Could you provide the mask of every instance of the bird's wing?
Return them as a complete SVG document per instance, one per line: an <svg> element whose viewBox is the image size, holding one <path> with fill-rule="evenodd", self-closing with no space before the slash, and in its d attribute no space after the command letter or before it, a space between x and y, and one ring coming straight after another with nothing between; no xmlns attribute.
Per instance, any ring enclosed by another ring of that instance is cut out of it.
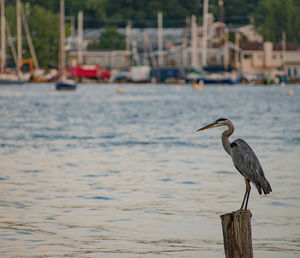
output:
<svg viewBox="0 0 300 258"><path fill-rule="evenodd" d="M261 195L261 188L263 188L264 192L270 192L271 188L265 177L262 167L257 157L254 152L251 148L243 139L238 139L231 143L232 155L232 159L234 164L238 171L255 185Z"/></svg>

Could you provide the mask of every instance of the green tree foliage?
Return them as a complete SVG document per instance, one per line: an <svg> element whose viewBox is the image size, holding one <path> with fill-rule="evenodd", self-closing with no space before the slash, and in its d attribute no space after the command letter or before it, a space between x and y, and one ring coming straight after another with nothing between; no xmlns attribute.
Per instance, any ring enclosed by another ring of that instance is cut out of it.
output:
<svg viewBox="0 0 300 258"><path fill-rule="evenodd" d="M225 23L230 24L245 24L249 23L249 19L250 15L254 12L260 0L249 0L245 1L237 0L223 0L224 4L224 19ZM215 13L218 17L219 9L217 8L218 10L215 10ZM217 3L215 6L218 7Z"/></svg>
<svg viewBox="0 0 300 258"><path fill-rule="evenodd" d="M111 1L107 0L65 0L65 9L66 16L76 16L81 9L84 13L84 27L97 28L107 26L116 26L125 27L127 21L130 19L135 27L154 27L158 24L156 20L158 11L162 11L164 18L164 27L173 27L184 26L187 17L193 14L201 18L203 10L203 0L150 0L115 0ZM249 16L255 9L260 0L224 0L223 20L228 23L241 24L249 23ZM47 10L57 13L59 12L59 0L22 0L23 3L30 3L31 6L38 5L42 6ZM218 20L220 12L218 4L220 0L210 0L210 10ZM15 4L13 0L7 4Z"/></svg>
<svg viewBox="0 0 300 258"><path fill-rule="evenodd" d="M59 35L59 20L57 15L37 5L36 5L31 8L31 12L30 16L28 20L29 26L33 36L33 43L38 54L39 63L42 67L48 65L56 65L58 57Z"/></svg>
<svg viewBox="0 0 300 258"><path fill-rule="evenodd" d="M105 8L110 1L106 0L65 0L65 16L74 16L76 17L79 11L84 11L84 26L87 27L93 28L101 25L100 19L106 19L106 13ZM60 0L22 0L22 4L29 3L31 7L38 5L43 7L47 10L58 14L60 10ZM15 1L11 1L9 4L15 5Z"/></svg>
<svg viewBox="0 0 300 258"><path fill-rule="evenodd" d="M105 9L107 17L115 21L119 21L119 23L126 22L127 20L131 20L134 26L141 27L152 27L156 26L157 22L157 13L160 11L164 14L164 26L172 27L181 26L184 24L186 16L190 15L193 11L193 7L180 3L183 1L175 0L150 0L152 1L144 0L119 0L108 3Z"/></svg>
<svg viewBox="0 0 300 258"><path fill-rule="evenodd" d="M134 27L157 27L157 11L163 12L163 23L164 27L183 27L186 23L186 17L190 17L194 13L197 17L197 21L202 24L203 0L116 0L111 1L107 0L65 0L65 16L74 16L77 22L77 13L82 10L84 13L84 28L100 28L107 27L107 30L103 34L99 44L92 46L104 49L125 49L124 37L117 33L116 27L125 27L128 20L132 21ZM224 4L223 13L223 21L228 24L248 24L250 21L250 15L254 17L255 25L262 34L265 40L277 41L281 40L282 32L286 32L288 41L300 42L300 0L223 0ZM27 18L37 55L41 66L57 65L58 56L59 26L59 0L22 0L23 6L27 6L28 14ZM6 1L6 16L12 34L15 39L16 32L15 0ZM210 0L209 10L214 14L216 20L220 18L219 0ZM23 39L25 52L23 57L29 57L29 52L25 38Z"/></svg>
<svg viewBox="0 0 300 258"><path fill-rule="evenodd" d="M125 48L125 36L117 31L117 27L107 27L105 31L101 34L99 48L102 49L113 49L124 50Z"/></svg>
<svg viewBox="0 0 300 258"><path fill-rule="evenodd" d="M58 55L59 29L59 20L58 15L53 13L38 5L31 6L30 14L27 18L28 23L33 43L37 56L39 63L41 67L46 67L50 65L55 66L57 65ZM16 35L16 10L14 6L8 5L6 8L6 19L12 35ZM24 28L23 31L23 58L27 58L31 57L27 41L25 35Z"/></svg>
<svg viewBox="0 0 300 258"><path fill-rule="evenodd" d="M280 41L282 38L282 33L285 32L287 40L295 42L300 42L300 32L298 28L300 27L300 1L286 0L285 1L279 0L261 0L259 4L255 13L255 24L258 30L263 36L265 40L272 41Z"/></svg>

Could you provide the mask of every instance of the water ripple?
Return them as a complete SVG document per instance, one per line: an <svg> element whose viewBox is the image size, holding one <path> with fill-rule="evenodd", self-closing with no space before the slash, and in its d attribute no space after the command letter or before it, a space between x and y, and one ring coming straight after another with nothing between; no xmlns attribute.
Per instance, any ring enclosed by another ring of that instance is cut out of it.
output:
<svg viewBox="0 0 300 258"><path fill-rule="evenodd" d="M0 86L0 195L1 255L5 257L40 256L68 257L87 256L117 256L140 257L145 256L200 257L220 257L224 254L219 216L223 213L238 209L245 186L239 177L225 177L236 172L229 157L223 150L220 137L224 127L196 133L197 129L221 117L227 117L234 122L235 131L230 139L243 138L251 145L257 154L273 189L272 194L260 196L254 189L250 196L249 206L253 215L256 235L254 241L258 257L298 257L299 251L300 178L299 174L300 132L300 88L296 86L279 87L273 86L205 86L205 90L195 92L191 85L180 85L180 91L174 90L174 85L123 85L126 94L116 94L119 84L80 84L74 93L51 92L49 84L26 84L22 87ZM296 94L292 97L288 96L287 88L292 88Z"/></svg>

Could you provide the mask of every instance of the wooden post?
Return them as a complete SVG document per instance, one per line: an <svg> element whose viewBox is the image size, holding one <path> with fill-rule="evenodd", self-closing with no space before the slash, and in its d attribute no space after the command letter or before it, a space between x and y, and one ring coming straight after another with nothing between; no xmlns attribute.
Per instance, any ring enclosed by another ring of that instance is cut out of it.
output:
<svg viewBox="0 0 300 258"><path fill-rule="evenodd" d="M242 211L237 211L221 215L223 234L224 245L225 253L226 258L253 258L252 242L251 225L251 219L252 215L250 210Z"/></svg>

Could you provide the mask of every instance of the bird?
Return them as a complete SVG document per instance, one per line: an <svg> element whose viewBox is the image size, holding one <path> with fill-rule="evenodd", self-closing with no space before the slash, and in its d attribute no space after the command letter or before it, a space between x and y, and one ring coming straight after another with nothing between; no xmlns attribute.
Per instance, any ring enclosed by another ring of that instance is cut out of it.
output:
<svg viewBox="0 0 300 258"><path fill-rule="evenodd" d="M223 126L229 127L222 134L222 143L225 150L231 157L235 167L240 173L243 177L246 185L246 189L240 210L247 210L248 202L250 194L251 189L250 182L256 187L261 196L262 192L266 195L273 191L272 190L271 186L266 178L262 167L256 155L249 145L242 139L236 139L231 143L228 138L233 134L234 130L234 126L232 122L228 119L224 118L219 118L214 122L203 127L197 130L197 132L212 128Z"/></svg>

